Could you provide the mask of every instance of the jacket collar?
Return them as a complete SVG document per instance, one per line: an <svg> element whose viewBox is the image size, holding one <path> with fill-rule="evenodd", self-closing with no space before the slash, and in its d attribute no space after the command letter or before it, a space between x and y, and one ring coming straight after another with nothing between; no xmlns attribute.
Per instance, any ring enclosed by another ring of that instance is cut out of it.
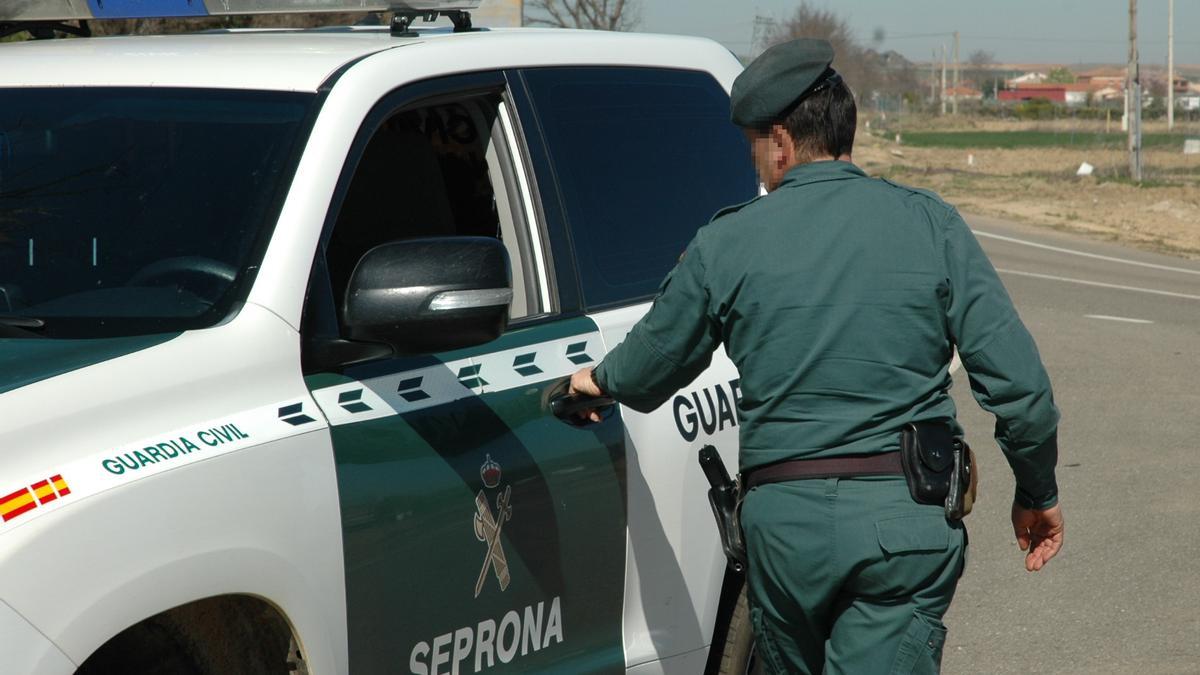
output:
<svg viewBox="0 0 1200 675"><path fill-rule="evenodd" d="M822 161L810 162L797 165L788 170L778 187L798 186L821 182L867 177L865 172L851 162L836 160L824 160Z"/></svg>

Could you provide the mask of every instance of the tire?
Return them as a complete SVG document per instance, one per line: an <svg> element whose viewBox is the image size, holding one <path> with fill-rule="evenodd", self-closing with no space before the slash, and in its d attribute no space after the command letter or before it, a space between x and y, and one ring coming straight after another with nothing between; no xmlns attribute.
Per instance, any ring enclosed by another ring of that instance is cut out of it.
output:
<svg viewBox="0 0 1200 675"><path fill-rule="evenodd" d="M261 601L243 596L226 596L187 604L149 618L119 633L96 650L76 671L76 675L305 675L308 671L301 650L281 616Z"/></svg>
<svg viewBox="0 0 1200 675"><path fill-rule="evenodd" d="M195 657L185 639L168 623L157 620L148 620L128 629L109 641L87 659L76 671L76 675L114 675L118 673L138 673L144 675L207 675L207 671Z"/></svg>
<svg viewBox="0 0 1200 675"><path fill-rule="evenodd" d="M765 672L760 660L756 658L755 641L747 594L747 585L743 582L727 628L718 671L719 675L760 675Z"/></svg>

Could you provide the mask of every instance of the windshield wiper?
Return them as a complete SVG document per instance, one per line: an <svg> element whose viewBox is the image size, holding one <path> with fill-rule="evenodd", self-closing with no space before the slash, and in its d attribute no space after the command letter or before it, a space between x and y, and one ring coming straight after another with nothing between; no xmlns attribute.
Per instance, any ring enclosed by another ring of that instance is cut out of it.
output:
<svg viewBox="0 0 1200 675"><path fill-rule="evenodd" d="M0 337L10 337L21 338L36 337L40 338L45 336L35 332L45 327L45 321L39 318L10 315L0 315Z"/></svg>
<svg viewBox="0 0 1200 675"><path fill-rule="evenodd" d="M30 329L39 329L45 327L45 321L39 318L10 315L0 315L0 325L19 328Z"/></svg>

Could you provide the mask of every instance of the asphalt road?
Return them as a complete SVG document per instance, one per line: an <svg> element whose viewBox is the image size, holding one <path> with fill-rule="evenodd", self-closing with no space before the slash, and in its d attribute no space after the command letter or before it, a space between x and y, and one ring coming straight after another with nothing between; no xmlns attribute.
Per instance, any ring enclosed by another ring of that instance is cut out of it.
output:
<svg viewBox="0 0 1200 675"><path fill-rule="evenodd" d="M1200 673L1200 413L1200 262L1154 254L991 218L967 216L1035 339L1051 376L1062 415L1058 480L1066 522L1065 549L1040 573L1026 573L1008 519L1014 480L992 437L993 418L974 403L964 372L956 373L954 396L981 468L980 501L967 521L970 539L967 568L946 621L950 630L943 661L944 673Z"/></svg>

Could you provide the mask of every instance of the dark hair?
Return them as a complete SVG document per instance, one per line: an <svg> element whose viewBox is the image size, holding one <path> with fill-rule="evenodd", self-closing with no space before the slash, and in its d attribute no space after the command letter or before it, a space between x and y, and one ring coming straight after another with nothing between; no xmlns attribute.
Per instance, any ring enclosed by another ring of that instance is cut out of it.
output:
<svg viewBox="0 0 1200 675"><path fill-rule="evenodd" d="M799 154L812 156L829 155L835 158L852 151L856 128L856 107L852 93L843 81L832 86L824 88L806 97L785 116L782 122L795 143Z"/></svg>

